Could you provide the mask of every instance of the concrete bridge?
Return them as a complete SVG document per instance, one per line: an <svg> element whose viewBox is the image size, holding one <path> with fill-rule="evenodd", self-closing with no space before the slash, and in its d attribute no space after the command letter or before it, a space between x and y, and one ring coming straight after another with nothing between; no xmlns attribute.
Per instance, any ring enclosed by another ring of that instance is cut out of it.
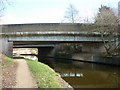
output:
<svg viewBox="0 0 120 90"><path fill-rule="evenodd" d="M12 56L12 47L17 48L38 48L39 56L47 54L51 52L55 52L55 50L52 50L58 48L58 45L61 43L81 43L84 52L85 51L89 51L93 50L94 51L99 50L104 51L103 48L102 41L99 33L97 32L91 32L95 30L97 26L93 24L82 24L78 23L74 24L66 23L38 23L36 24L12 24L0 26L1 28L2 26L2 33L0 33L2 36L1 40L6 43L2 46L4 50L3 50L5 54L6 52L8 56ZM104 39L107 40L108 40L108 38ZM6 50L6 46L7 44L7 48ZM97 43L97 47L96 45Z"/></svg>
<svg viewBox="0 0 120 90"><path fill-rule="evenodd" d="M32 32L28 33L30 32L19 33L21 34L15 33L17 34L11 34L13 33L5 34L9 36L8 41L49 41L53 42L51 41L58 42L83 42L81 41L86 42L102 42L102 40L100 36L98 35L96 35L92 36L86 33L76 32L54 32L51 31L47 32ZM27 33L27 36L26 34ZM22 36L19 36L20 35ZM107 38L106 39L107 41Z"/></svg>

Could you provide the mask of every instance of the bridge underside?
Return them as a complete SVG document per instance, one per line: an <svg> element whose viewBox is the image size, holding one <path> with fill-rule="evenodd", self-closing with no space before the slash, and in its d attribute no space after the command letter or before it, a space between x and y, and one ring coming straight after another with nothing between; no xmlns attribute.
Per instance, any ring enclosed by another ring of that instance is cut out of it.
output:
<svg viewBox="0 0 120 90"><path fill-rule="evenodd" d="M32 42L28 42L27 41L23 42L13 42L13 47L16 48L33 48L46 47L54 47L55 45L54 41L53 43L49 42L50 43L46 42L34 42L36 41Z"/></svg>
<svg viewBox="0 0 120 90"><path fill-rule="evenodd" d="M88 44L93 43L103 43L101 42L96 42L98 41L92 42L88 41L90 42L86 41L79 41L73 42L75 41L68 41L70 42L66 41L60 41L62 42L58 41L14 41L13 43L13 47L16 48L32 48L45 47L54 47L56 45L66 43L80 43L78 44L84 43Z"/></svg>
<svg viewBox="0 0 120 90"><path fill-rule="evenodd" d="M40 42L36 41L31 41L33 42L27 41L21 41L23 42L18 41L14 41L13 44L13 48L37 48L38 49L38 53L37 57L38 55L38 60L41 60L42 57L50 56L54 57L54 56L57 50L58 51L60 48L60 44L70 43L75 44L79 44L80 45L82 50L80 51L83 52L98 52L96 53L100 52L104 52L104 50L103 43L99 42L70 42L72 41L68 42L64 41L65 42L54 42L46 41L48 42L44 41L45 42L41 41L43 42L38 41Z"/></svg>
<svg viewBox="0 0 120 90"><path fill-rule="evenodd" d="M81 51L84 52L105 52L105 50L103 46L103 43L101 42L65 42L67 41L61 42L49 42L51 41L45 42L47 41L43 42L39 42L37 41L31 42L27 41L21 42L18 41L16 42L17 41L13 42L13 48L53 48L57 50L61 47L59 46L66 43L70 43L72 45L76 44L80 46L81 47Z"/></svg>

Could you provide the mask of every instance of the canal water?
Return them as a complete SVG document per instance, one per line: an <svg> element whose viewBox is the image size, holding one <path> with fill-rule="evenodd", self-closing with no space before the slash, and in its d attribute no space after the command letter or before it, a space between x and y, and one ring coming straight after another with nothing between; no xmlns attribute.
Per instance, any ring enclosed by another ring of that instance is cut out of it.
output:
<svg viewBox="0 0 120 90"><path fill-rule="evenodd" d="M67 60L63 59L46 58L41 60L43 61L42 62L48 65L52 68L58 73L60 74L63 79L67 82L74 88L120 88L120 67L107 65L95 64L87 63L76 61Z"/></svg>

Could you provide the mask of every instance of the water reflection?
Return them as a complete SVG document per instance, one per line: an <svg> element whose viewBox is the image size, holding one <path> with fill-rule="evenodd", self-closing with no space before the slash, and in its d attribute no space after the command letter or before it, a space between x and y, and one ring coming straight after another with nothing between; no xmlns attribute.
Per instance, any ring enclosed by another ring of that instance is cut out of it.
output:
<svg viewBox="0 0 120 90"><path fill-rule="evenodd" d="M42 61L47 64L51 67L57 72L60 73L61 77L66 81L72 86L75 88L118 88L118 87L120 84L119 80L120 78L120 68L118 67L109 66L105 65L93 64L86 63L75 61L71 61L67 62L66 60L60 60L48 59L48 58Z"/></svg>
<svg viewBox="0 0 120 90"><path fill-rule="evenodd" d="M61 74L61 77L83 77L84 76L83 73L75 73L77 74L73 73L71 73L67 74L69 73L67 73Z"/></svg>

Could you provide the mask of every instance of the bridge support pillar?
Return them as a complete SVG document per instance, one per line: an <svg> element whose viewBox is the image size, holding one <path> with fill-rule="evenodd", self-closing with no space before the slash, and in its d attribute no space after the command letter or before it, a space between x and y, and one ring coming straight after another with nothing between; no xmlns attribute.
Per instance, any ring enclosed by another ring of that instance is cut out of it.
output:
<svg viewBox="0 0 120 90"><path fill-rule="evenodd" d="M5 55L12 58L13 56L13 42L8 42L7 38L1 38L0 41L1 45L0 43L0 52L1 52Z"/></svg>
<svg viewBox="0 0 120 90"><path fill-rule="evenodd" d="M54 56L54 47L39 47L38 50L38 61L42 61L42 58L48 57L52 56L50 57Z"/></svg>

